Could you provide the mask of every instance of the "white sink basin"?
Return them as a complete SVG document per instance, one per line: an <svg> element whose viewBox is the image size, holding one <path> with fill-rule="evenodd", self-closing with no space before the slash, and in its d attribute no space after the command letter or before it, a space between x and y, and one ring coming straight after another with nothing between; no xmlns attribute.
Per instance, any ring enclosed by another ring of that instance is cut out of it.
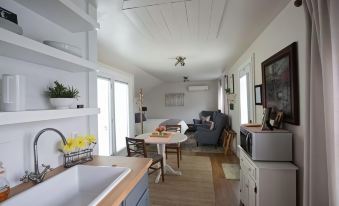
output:
<svg viewBox="0 0 339 206"><path fill-rule="evenodd" d="M2 206L34 205L35 206L66 206L64 205L74 206L97 205L120 181L124 179L131 170L129 168L119 167L93 166L83 165L79 165L71 168L33 187L32 188L21 193L0 204Z"/></svg>

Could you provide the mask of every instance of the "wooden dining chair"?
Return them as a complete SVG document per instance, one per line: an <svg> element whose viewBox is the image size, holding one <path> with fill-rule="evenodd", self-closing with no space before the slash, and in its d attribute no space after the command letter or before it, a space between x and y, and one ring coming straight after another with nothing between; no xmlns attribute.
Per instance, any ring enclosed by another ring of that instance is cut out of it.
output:
<svg viewBox="0 0 339 206"><path fill-rule="evenodd" d="M150 158L152 159L152 163L150 167L149 168L150 171L148 173L149 175L160 169L161 171L162 180L164 183L164 168L163 159L162 155L155 153L150 153L146 151L145 139L139 139L126 137L126 145L128 156L129 157L139 157ZM160 163L160 167L155 166L159 163Z"/></svg>
<svg viewBox="0 0 339 206"><path fill-rule="evenodd" d="M177 163L178 169L180 166L180 160L182 160L181 148L180 143L177 143L173 144L166 144L166 150L165 148L166 154L166 160L167 158L167 154L170 153L176 153L177 155ZM181 133L181 125L166 125L166 131L174 132L178 132Z"/></svg>
<svg viewBox="0 0 339 206"><path fill-rule="evenodd" d="M231 152L232 154L231 146L232 148L234 138L236 137L236 132L235 132L232 130L228 130L224 129L223 134L223 140L224 154L227 155Z"/></svg>

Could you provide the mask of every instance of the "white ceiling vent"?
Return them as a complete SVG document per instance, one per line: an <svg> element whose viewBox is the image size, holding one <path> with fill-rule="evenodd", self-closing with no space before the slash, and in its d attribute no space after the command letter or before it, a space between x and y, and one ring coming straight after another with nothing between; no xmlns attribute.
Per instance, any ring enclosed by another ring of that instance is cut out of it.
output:
<svg viewBox="0 0 339 206"><path fill-rule="evenodd" d="M188 91L192 92L197 91L207 91L208 90L208 86L188 86Z"/></svg>

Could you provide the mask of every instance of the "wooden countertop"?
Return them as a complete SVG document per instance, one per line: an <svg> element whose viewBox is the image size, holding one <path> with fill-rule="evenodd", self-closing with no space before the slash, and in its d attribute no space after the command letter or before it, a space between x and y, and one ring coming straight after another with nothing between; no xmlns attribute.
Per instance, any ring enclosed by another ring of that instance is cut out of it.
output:
<svg viewBox="0 0 339 206"><path fill-rule="evenodd" d="M143 176L148 169L152 161L151 159L147 158L124 157L116 156L95 156L93 161L85 163L85 165L104 166L112 166L127 167L131 169L131 172L109 193L97 206L119 206L124 199L126 198L129 193ZM12 188L11 187L10 196L11 197L34 186L32 182L23 183ZM52 171L47 174L45 180L54 176L68 169L62 166L59 166Z"/></svg>

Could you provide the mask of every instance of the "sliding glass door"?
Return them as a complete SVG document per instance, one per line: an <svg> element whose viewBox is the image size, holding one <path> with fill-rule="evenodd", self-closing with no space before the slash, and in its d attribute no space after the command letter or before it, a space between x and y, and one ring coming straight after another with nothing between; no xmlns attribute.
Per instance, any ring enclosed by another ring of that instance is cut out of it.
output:
<svg viewBox="0 0 339 206"><path fill-rule="evenodd" d="M124 149L126 146L125 137L129 137L129 85L126 83L118 81L114 81L114 106L115 138L115 152L117 153Z"/></svg>
<svg viewBox="0 0 339 206"><path fill-rule="evenodd" d="M98 116L98 143L99 155L107 156L117 154L121 151L126 148L125 137L129 137L129 84L119 81L115 81L108 78L98 77L97 83L98 106L100 109L100 113Z"/></svg>
<svg viewBox="0 0 339 206"><path fill-rule="evenodd" d="M107 156L112 155L112 118L111 116L112 112L111 107L112 109L111 92L112 94L111 87L111 80L106 78L101 78L100 76L97 80L97 86L98 106L100 109L100 113L98 116L98 145L99 155Z"/></svg>

